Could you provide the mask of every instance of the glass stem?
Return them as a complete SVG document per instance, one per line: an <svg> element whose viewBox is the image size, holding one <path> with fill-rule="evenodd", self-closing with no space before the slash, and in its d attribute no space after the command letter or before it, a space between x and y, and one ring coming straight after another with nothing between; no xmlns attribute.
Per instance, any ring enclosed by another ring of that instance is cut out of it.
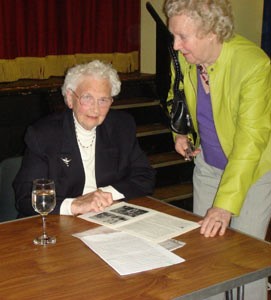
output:
<svg viewBox="0 0 271 300"><path fill-rule="evenodd" d="M43 237L47 238L45 237L47 237L46 230L46 216L44 215L42 215L43 230Z"/></svg>

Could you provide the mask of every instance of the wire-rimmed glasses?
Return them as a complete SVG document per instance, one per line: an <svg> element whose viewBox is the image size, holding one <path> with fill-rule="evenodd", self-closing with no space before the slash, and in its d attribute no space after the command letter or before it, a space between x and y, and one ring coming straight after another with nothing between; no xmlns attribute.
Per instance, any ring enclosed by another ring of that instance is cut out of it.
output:
<svg viewBox="0 0 271 300"><path fill-rule="evenodd" d="M83 106L89 107L91 106L97 101L99 107L103 108L107 108L112 104L113 100L113 98L111 97L105 97L99 98L97 99L90 94L91 93L82 94L81 96L77 95L77 94L74 90L70 89L70 90L75 96L79 101L79 103Z"/></svg>

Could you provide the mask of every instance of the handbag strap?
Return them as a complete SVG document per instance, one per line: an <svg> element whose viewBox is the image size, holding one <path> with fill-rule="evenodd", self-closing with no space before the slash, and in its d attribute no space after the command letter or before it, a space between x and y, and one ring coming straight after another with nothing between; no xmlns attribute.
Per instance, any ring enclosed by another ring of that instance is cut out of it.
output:
<svg viewBox="0 0 271 300"><path fill-rule="evenodd" d="M179 88L180 81L183 81L183 74L182 74L178 58L177 51L174 50L172 44L173 43L169 43L168 47L169 51L170 54L172 59L175 72L175 79L173 87L174 94L175 93L179 90Z"/></svg>

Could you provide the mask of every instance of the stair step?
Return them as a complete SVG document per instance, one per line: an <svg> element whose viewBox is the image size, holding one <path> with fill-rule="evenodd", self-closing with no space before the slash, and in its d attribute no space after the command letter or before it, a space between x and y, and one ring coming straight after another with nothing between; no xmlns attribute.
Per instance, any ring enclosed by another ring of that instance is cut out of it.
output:
<svg viewBox="0 0 271 300"><path fill-rule="evenodd" d="M144 81L154 81L156 77L156 75L154 74L145 73L141 73L137 71L136 72L126 73L119 73L120 80L123 82L124 81Z"/></svg>
<svg viewBox="0 0 271 300"><path fill-rule="evenodd" d="M174 151L170 152L167 152L155 154L148 155L149 161L153 168L159 168L174 165L187 163L189 161L184 160L184 159L181 155Z"/></svg>
<svg viewBox="0 0 271 300"><path fill-rule="evenodd" d="M133 98L129 99L115 99L111 107L113 109L121 109L134 108L149 107L154 106L158 106L160 105L160 101L155 99L149 98Z"/></svg>
<svg viewBox="0 0 271 300"><path fill-rule="evenodd" d="M138 125L137 128L137 137L142 137L146 136L162 134L166 133L170 133L171 132L169 128L164 124L158 123L154 123L156 124L150 124Z"/></svg>
<svg viewBox="0 0 271 300"><path fill-rule="evenodd" d="M0 83L0 93L6 93L10 92L15 93L28 90L32 92L36 90L47 90L52 91L60 89L64 81L64 76L53 76L47 79L21 79L17 81L13 82L8 82ZM136 82L154 81L156 74L151 74L136 72L132 72L130 73L119 73L119 76L122 83L129 82Z"/></svg>
<svg viewBox="0 0 271 300"><path fill-rule="evenodd" d="M151 196L154 198L165 202L169 202L178 200L182 200L190 198L194 197L193 196L193 187L192 183L184 183L180 184L177 184L169 186L162 187L158 187L156 188L154 194Z"/></svg>

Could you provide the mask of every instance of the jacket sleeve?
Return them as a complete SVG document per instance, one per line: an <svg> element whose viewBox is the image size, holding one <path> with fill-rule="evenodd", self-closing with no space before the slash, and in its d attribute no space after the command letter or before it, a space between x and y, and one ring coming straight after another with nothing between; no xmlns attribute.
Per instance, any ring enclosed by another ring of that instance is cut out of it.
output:
<svg viewBox="0 0 271 300"><path fill-rule="evenodd" d="M233 101L238 102L232 112L233 126L226 122L228 116L224 115L224 122L230 125L220 130L228 130L228 133L224 132L222 139L224 145L230 149L228 156L228 163L223 174L214 202L214 206L222 208L231 212L235 215L239 214L248 191L252 184L256 182L266 172L271 170L270 159L266 159L266 150L270 148L271 118L271 80L270 63L267 59L256 61L256 57L254 66L249 65L249 72L240 69L239 76L239 80L234 86L236 97ZM233 138L228 138L232 131ZM238 68L236 71L238 77Z"/></svg>
<svg viewBox="0 0 271 300"><path fill-rule="evenodd" d="M19 217L23 217L32 215L36 214L32 206L31 196L32 188L32 183L34 178L47 178L48 174L48 165L44 157L41 152L36 138L35 137L34 130L30 127L27 132L25 138L25 142L27 146L25 153L23 158L21 167L13 183L13 187L15 192L16 204L17 209L19 212Z"/></svg>
<svg viewBox="0 0 271 300"><path fill-rule="evenodd" d="M118 191L124 195L126 200L152 194L155 186L155 171L151 166L149 161L146 155L140 146L136 136L136 126L134 120L131 116L124 112L114 111L107 117L109 120L104 121L103 132L106 126L109 141L104 141L105 145L97 145L97 149L101 150L96 155L96 176L97 186L101 187L109 185L113 186Z"/></svg>
<svg viewBox="0 0 271 300"><path fill-rule="evenodd" d="M128 155L130 156L129 160L129 164L127 171L127 175L122 177L119 181L113 183L112 186L124 195L126 200L153 194L155 183L155 170L151 167L147 158L143 151L140 148L137 141L134 141L132 145L130 153Z"/></svg>

